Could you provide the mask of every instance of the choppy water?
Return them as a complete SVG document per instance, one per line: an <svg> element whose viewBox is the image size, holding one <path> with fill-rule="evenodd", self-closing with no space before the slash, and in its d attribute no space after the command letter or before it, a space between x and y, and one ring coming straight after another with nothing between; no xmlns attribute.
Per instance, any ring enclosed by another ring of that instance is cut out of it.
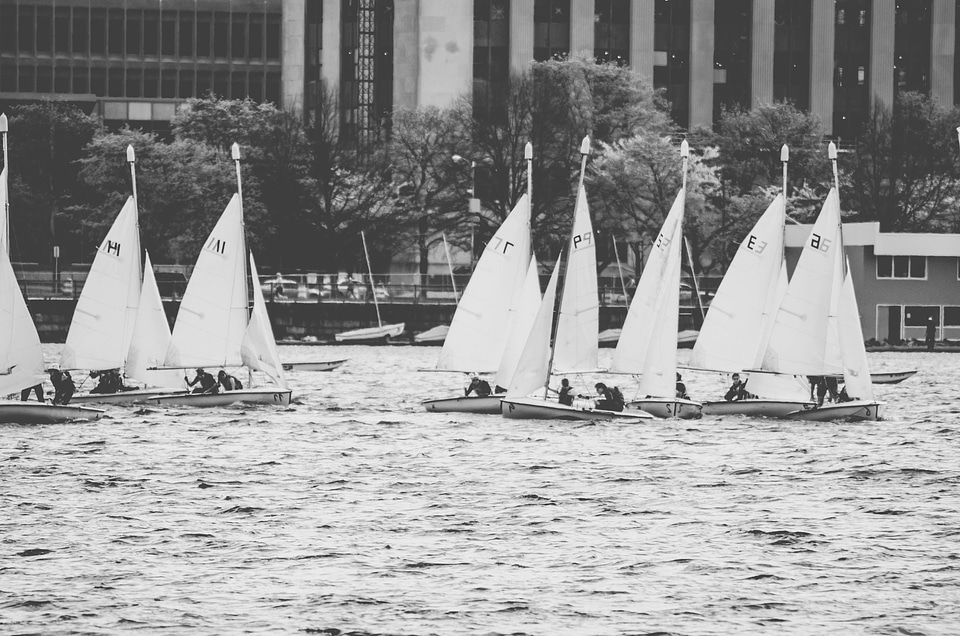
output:
<svg viewBox="0 0 960 636"><path fill-rule="evenodd" d="M0 429L0 633L98 633L617 634L954 634L960 632L960 399L960 354L870 354L874 369L921 368L921 373L901 385L877 387L888 406L884 422L819 424L754 420L738 417L628 424L515 421L497 417L423 413L418 401L460 387L461 377L413 372L434 362L437 348L283 347L285 360L352 358L333 373L290 374L296 404L284 412L270 407L209 410L126 410L116 406L98 423ZM692 396L720 395L720 379L686 374Z"/></svg>

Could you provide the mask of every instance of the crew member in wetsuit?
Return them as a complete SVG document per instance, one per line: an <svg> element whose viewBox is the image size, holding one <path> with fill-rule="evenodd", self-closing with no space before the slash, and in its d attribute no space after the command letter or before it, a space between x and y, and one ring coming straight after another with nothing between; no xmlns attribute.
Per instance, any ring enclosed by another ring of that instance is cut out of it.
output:
<svg viewBox="0 0 960 636"><path fill-rule="evenodd" d="M53 404L62 405L68 405L75 391L75 384L69 371L61 371L57 369L49 369L48 372L50 379L55 389L55 395L53 399Z"/></svg>
<svg viewBox="0 0 960 636"><path fill-rule="evenodd" d="M482 379L477 376L473 376L470 384L465 391L465 396L468 396L472 393L476 393L477 397L489 397L492 393L491 388L488 382Z"/></svg>
<svg viewBox="0 0 960 636"><path fill-rule="evenodd" d="M195 377L191 382L185 375L184 379L191 388L196 384L199 383L198 387L191 392L196 393L216 393L218 385L216 379L202 368L197 368Z"/></svg>
<svg viewBox="0 0 960 636"><path fill-rule="evenodd" d="M573 400L572 387L571 387L568 379L565 378L561 380L561 387L559 391L558 402L563 405L572 406Z"/></svg>

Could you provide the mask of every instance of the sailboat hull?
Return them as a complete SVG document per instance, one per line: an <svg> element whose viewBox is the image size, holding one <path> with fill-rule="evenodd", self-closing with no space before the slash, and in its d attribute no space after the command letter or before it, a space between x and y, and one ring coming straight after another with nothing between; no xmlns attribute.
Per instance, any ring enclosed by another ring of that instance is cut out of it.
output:
<svg viewBox="0 0 960 636"><path fill-rule="evenodd" d="M15 401L0 402L0 423L33 424L53 424L77 421L87 421L98 420L104 412L103 410L67 405L56 405L47 403Z"/></svg>
<svg viewBox="0 0 960 636"><path fill-rule="evenodd" d="M308 362L301 362L283 363L282 367L284 371L296 371L321 372L330 371L340 367L348 360L346 359L335 360Z"/></svg>
<svg viewBox="0 0 960 636"><path fill-rule="evenodd" d="M814 407L812 402L806 402L757 398L758 399L747 399L736 401L711 401L702 403L702 414L711 416L734 415L744 415L754 417L784 418L794 412Z"/></svg>
<svg viewBox="0 0 960 636"><path fill-rule="evenodd" d="M893 372L877 372L871 373L871 380L873 384L897 384L911 377L917 373L917 370L907 370L909 371Z"/></svg>
<svg viewBox="0 0 960 636"><path fill-rule="evenodd" d="M405 323L399 323L376 327L364 328L335 334L335 338L338 342L371 343L380 343L390 338L399 336L405 331Z"/></svg>
<svg viewBox="0 0 960 636"><path fill-rule="evenodd" d="M855 401L832 404L826 404L819 407L795 411L786 416L792 419L823 422L841 420L868 421L879 421L881 403L873 401L853 400Z"/></svg>
<svg viewBox="0 0 960 636"><path fill-rule="evenodd" d="M183 393L183 388L155 388L153 389L142 389L115 393L103 394L88 393L82 394L74 394L71 398L71 403L86 404L90 403L107 404L126 404L141 403L152 397Z"/></svg>
<svg viewBox="0 0 960 636"><path fill-rule="evenodd" d="M288 406L292 395L292 389L271 388L258 389L243 389L212 394L180 393L149 398L145 402L151 404L167 406L218 407L241 403L248 404L267 404L279 406Z"/></svg>
<svg viewBox="0 0 960 636"><path fill-rule="evenodd" d="M461 396L423 401L422 404L427 412L455 412L481 414L501 414L501 400L505 398L503 394L479 397L475 396Z"/></svg>
<svg viewBox="0 0 960 636"><path fill-rule="evenodd" d="M645 412L655 417L662 418L697 419L702 416L702 405L695 401L679 398L663 398L649 397L639 400L635 400L627 403L627 407Z"/></svg>
<svg viewBox="0 0 960 636"><path fill-rule="evenodd" d="M583 420L587 421L600 420L613 420L642 421L652 419L651 415L636 410L612 411L601 410L584 407L570 406L535 398L502 398L501 403L501 413L503 417L510 419Z"/></svg>

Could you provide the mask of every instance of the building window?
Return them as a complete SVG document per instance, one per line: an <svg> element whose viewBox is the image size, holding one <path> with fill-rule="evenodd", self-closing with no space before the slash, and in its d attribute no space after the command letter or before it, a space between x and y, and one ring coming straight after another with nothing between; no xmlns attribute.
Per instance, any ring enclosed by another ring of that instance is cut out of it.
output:
<svg viewBox="0 0 960 636"><path fill-rule="evenodd" d="M876 256L877 279L926 279L926 257L922 256Z"/></svg>
<svg viewBox="0 0 960 636"><path fill-rule="evenodd" d="M717 4L715 13L714 90L714 102L713 113L714 121L718 121L723 110L738 107L749 109L751 104L751 48L752 0L722 0Z"/></svg>
<svg viewBox="0 0 960 636"><path fill-rule="evenodd" d="M869 88L866 84L866 68L870 60L870 29L864 28L856 20L848 19L842 25L839 21L834 33L835 47L835 63L838 68L837 80L835 84L834 97L833 132L838 138L854 138L866 120L870 110L870 99ZM847 16L855 16L863 13L865 20L867 11L872 10L872 0L836 0L837 11L846 11ZM845 68L847 73L843 74Z"/></svg>
<svg viewBox="0 0 960 636"><path fill-rule="evenodd" d="M929 318L933 318L935 325L939 326L940 320L940 306L904 306L904 327L926 327Z"/></svg>
<svg viewBox="0 0 960 636"><path fill-rule="evenodd" d="M630 32L630 5L629 0L596 0L594 21L595 41L594 56L600 62L615 62L621 66L629 64Z"/></svg>
<svg viewBox="0 0 960 636"><path fill-rule="evenodd" d="M17 6L9 5L0 5L0 52L7 53L15 53L17 50Z"/></svg>
<svg viewBox="0 0 960 636"><path fill-rule="evenodd" d="M89 11L85 8L75 7L73 10L72 22L73 20L72 35L72 49L73 53L82 55L87 53L89 22Z"/></svg>
<svg viewBox="0 0 960 636"><path fill-rule="evenodd" d="M35 19L34 7L28 6L20 6L19 10L17 31L18 51L25 53L34 53L34 36L35 30L34 17Z"/></svg>
<svg viewBox="0 0 960 636"><path fill-rule="evenodd" d="M214 57L221 58L226 58L228 55L228 45L229 14L224 12L215 12L213 19L214 26L213 47L213 51Z"/></svg>
<svg viewBox="0 0 960 636"><path fill-rule="evenodd" d="M666 99L671 103L671 115L678 125L686 128L689 118L689 63L690 41L690 0L656 0L654 22L654 58L653 83L655 88L664 89Z"/></svg>
<svg viewBox="0 0 960 636"><path fill-rule="evenodd" d="M569 54L570 44L570 0L534 0L534 60L539 61L564 58Z"/></svg>
<svg viewBox="0 0 960 636"><path fill-rule="evenodd" d="M774 47L774 100L779 101L789 101L802 110L809 109L810 74L811 0L775 0Z"/></svg>
<svg viewBox="0 0 960 636"><path fill-rule="evenodd" d="M55 52L59 54L66 54L70 52L69 40L70 34L70 10L66 7L57 7L54 22L54 44Z"/></svg>
<svg viewBox="0 0 960 636"><path fill-rule="evenodd" d="M110 9L109 14L109 28L108 51L109 55L122 55L124 50L124 31L125 25L123 9Z"/></svg>
<svg viewBox="0 0 960 636"><path fill-rule="evenodd" d="M928 93L931 55L932 21L932 0L912 0L908 2L896 2L896 12L894 46L894 83L896 90Z"/></svg>
<svg viewBox="0 0 960 636"><path fill-rule="evenodd" d="M509 76L509 17L510 5L508 0L474 0L474 63L473 70L475 109L493 106L490 99L484 99L483 95L495 88L494 83L502 87Z"/></svg>

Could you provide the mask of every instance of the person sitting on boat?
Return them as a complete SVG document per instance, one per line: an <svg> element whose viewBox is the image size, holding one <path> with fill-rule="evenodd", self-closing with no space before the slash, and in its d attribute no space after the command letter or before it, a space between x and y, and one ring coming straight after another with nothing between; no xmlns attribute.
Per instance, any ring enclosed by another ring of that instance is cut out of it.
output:
<svg viewBox="0 0 960 636"><path fill-rule="evenodd" d="M95 378L100 377L96 387L89 392L93 394L111 394L125 391L134 390L134 388L125 386L118 368L100 371L90 371L90 377Z"/></svg>
<svg viewBox="0 0 960 636"><path fill-rule="evenodd" d="M197 368L195 378L191 381L185 375L184 379L187 383L189 387L193 387L194 385L199 383L198 387L191 392L196 393L216 393L218 386L216 379L202 368Z"/></svg>
<svg viewBox="0 0 960 636"><path fill-rule="evenodd" d="M598 397L596 401L596 408L600 410L615 411L623 411L624 405L622 397L618 399L616 395L620 391L616 389L612 390L602 382L595 385L597 391Z"/></svg>
<svg viewBox="0 0 960 636"><path fill-rule="evenodd" d="M482 379L477 376L473 376L470 384L465 390L465 396L468 396L472 393L476 393L476 397L487 397L491 395L492 391L490 385L487 381Z"/></svg>
<svg viewBox="0 0 960 636"><path fill-rule="evenodd" d="M55 389L55 395L53 399L53 404L62 405L68 405L74 393L76 388L69 371L61 371L57 369L48 369L48 373L51 381Z"/></svg>
<svg viewBox="0 0 960 636"><path fill-rule="evenodd" d="M838 388L838 378L835 376L824 376L824 382L829 398L829 402L837 402L839 393Z"/></svg>
<svg viewBox="0 0 960 636"><path fill-rule="evenodd" d="M561 380L561 387L558 393L558 402L563 405L572 406L574 397L572 391L573 390L568 379L565 378Z"/></svg>
<svg viewBox="0 0 960 636"><path fill-rule="evenodd" d="M232 391L242 389L243 387L242 383L235 377L226 373L222 368L218 374L218 384L220 388L225 391Z"/></svg>
<svg viewBox="0 0 960 636"><path fill-rule="evenodd" d="M732 384L724 396L725 401L739 401L745 399L751 395L745 390L746 382L741 380L738 373L734 373L732 376Z"/></svg>
<svg viewBox="0 0 960 636"><path fill-rule="evenodd" d="M837 396L836 401L837 403L841 403L853 401L854 398L850 397L847 391L846 385L845 384Z"/></svg>
<svg viewBox="0 0 960 636"><path fill-rule="evenodd" d="M689 399L687 392L685 383L683 382L681 374L678 372L676 375L676 398Z"/></svg>
<svg viewBox="0 0 960 636"><path fill-rule="evenodd" d="M45 401L43 391L42 383L39 383L31 387L26 388L21 391L21 401L28 401L31 392L35 393L38 401L42 403Z"/></svg>

